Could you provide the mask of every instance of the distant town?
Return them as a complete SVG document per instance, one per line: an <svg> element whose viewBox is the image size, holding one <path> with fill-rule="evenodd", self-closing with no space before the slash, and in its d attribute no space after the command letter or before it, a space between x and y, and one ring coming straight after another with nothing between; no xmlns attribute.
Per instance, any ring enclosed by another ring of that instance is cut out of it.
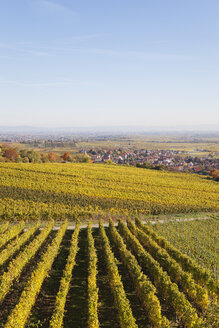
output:
<svg viewBox="0 0 219 328"><path fill-rule="evenodd" d="M208 173L210 170L215 169L219 170L219 159L214 158L214 153L206 156L200 157L194 156L187 154L185 155L182 151L164 150L145 150L123 151L120 149L116 149L107 151L103 149L104 150L98 150L92 149L88 151L82 150L79 151L90 158L92 162L97 163L102 162L120 164L126 164L138 166L140 167L160 169L168 168L173 171L187 171L199 173Z"/></svg>

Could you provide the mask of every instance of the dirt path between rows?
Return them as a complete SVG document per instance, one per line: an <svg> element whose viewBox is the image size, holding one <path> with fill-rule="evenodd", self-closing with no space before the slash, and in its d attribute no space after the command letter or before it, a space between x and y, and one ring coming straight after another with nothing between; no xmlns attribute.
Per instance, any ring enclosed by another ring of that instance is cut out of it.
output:
<svg viewBox="0 0 219 328"><path fill-rule="evenodd" d="M147 224L145 223L150 222L151 224L164 223L169 222L167 221L176 222L174 221L180 222L189 221L200 220L204 220L211 219L211 217L199 217L195 218L180 218L164 220L165 219L155 220L142 220L143 224ZM68 230L72 230L75 229L75 225L73 224L67 227ZM98 222L97 223L92 224L93 229L94 228L98 228L99 226ZM83 224L79 227L82 228L87 228L87 224ZM61 229L60 228L60 226L56 226L52 229L55 230ZM109 227L109 223L103 223L104 227ZM115 226L119 225L117 224L119 223L115 223Z"/></svg>

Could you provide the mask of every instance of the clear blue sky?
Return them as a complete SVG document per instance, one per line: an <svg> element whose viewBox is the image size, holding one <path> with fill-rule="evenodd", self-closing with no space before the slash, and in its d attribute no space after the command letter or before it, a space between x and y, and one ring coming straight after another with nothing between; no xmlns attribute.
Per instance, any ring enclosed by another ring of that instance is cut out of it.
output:
<svg viewBox="0 0 219 328"><path fill-rule="evenodd" d="M79 0L0 0L0 125L68 126L133 125L158 125L219 124L219 0Z"/></svg>

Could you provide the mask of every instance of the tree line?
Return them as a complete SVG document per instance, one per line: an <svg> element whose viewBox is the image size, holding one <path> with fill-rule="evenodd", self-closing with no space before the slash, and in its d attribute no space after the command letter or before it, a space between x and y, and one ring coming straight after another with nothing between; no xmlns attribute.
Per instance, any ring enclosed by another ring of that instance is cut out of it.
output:
<svg viewBox="0 0 219 328"><path fill-rule="evenodd" d="M0 145L0 162L4 162L25 163L46 163L51 162L55 163L68 162L90 162L90 158L87 156L83 154L76 154L72 155L68 152L64 152L63 154L58 154L54 152L52 152L44 153L35 151L32 149L28 150L26 149L20 149L20 150L12 146L6 145L8 144L2 144L4 145Z"/></svg>

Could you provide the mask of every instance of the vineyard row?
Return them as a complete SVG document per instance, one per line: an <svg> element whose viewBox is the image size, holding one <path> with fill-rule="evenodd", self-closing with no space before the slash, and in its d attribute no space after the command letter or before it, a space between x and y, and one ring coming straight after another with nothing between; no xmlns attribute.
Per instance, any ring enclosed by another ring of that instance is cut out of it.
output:
<svg viewBox="0 0 219 328"><path fill-rule="evenodd" d="M135 225L131 220L127 218L127 225L120 219L117 229L111 219L109 223L109 228L105 228L101 219L99 223L99 228L92 229L91 221L86 229L81 229L79 222L70 237L65 262L57 280L58 290L51 307L50 315L47 319L49 328L65 327L65 316L68 315L67 308L70 299L71 287L74 283L75 274L80 261L80 251L79 242L82 232L86 230L86 243L82 246L87 256L87 278L84 282L86 289L86 327L91 328L104 327L106 323L103 314L105 305L100 302L105 296L105 291L101 284L101 277L105 269L105 277L108 290L113 300L112 309L116 318L115 327L130 328L140 327L140 319L136 314L135 305L131 297L124 279L123 267L132 282L132 291L137 299L144 314L145 324L155 328L171 327L173 323L187 327L207 327L207 322L212 304L216 304L218 295L218 285L205 270L200 267L186 255L182 253L164 238L160 236L150 227L145 225L137 218ZM0 255L0 265L2 269L0 276L0 305L4 306L5 299L11 298L13 305L6 318L0 309L0 320L5 328L30 327L34 320L39 323L36 313L35 305L39 300L39 295L48 279L48 275L53 275L57 257L63 247L66 236L67 220L63 223L58 231L52 231L55 222L51 221L40 231L40 222L24 230L24 221L10 228L7 223L0 226L0 244L2 248ZM21 284L19 296L15 301L13 285L21 280L22 273L26 278L25 283ZM25 274L25 269L32 260L34 265ZM215 321L215 328L219 321Z"/></svg>

